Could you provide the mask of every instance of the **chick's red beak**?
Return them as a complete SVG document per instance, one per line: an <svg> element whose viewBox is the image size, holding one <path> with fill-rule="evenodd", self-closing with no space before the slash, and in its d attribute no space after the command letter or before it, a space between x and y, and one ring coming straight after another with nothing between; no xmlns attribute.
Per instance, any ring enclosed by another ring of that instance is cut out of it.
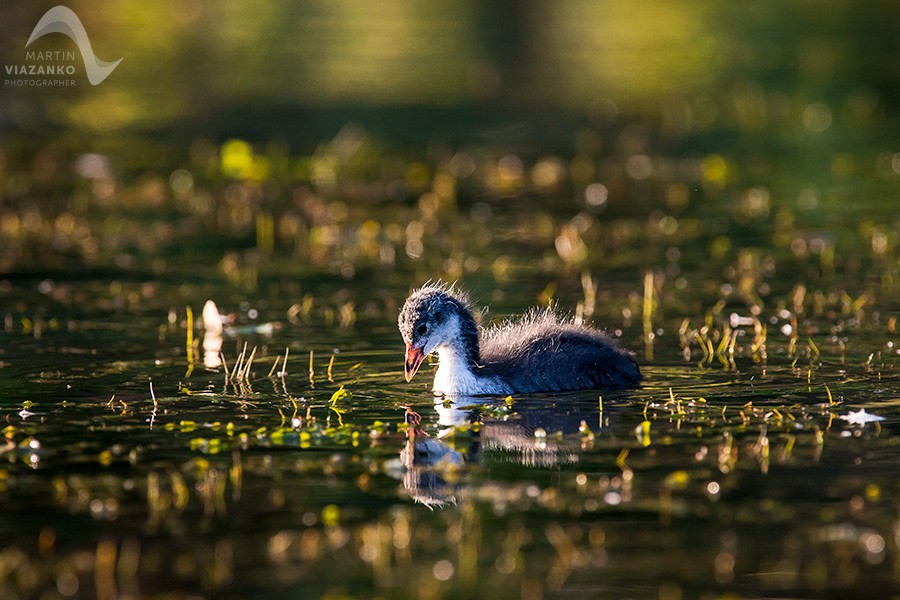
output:
<svg viewBox="0 0 900 600"><path fill-rule="evenodd" d="M406 381L409 382L413 378L424 359L425 355L421 348L413 347L410 342L406 342L405 375Z"/></svg>

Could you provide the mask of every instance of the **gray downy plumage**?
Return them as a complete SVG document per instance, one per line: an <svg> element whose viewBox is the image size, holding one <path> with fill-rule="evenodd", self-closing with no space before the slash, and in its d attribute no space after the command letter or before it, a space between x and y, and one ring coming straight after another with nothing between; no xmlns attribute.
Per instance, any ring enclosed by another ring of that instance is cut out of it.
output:
<svg viewBox="0 0 900 600"><path fill-rule="evenodd" d="M592 328L561 317L551 310L533 310L522 318L480 330L473 317L466 296L454 288L439 284L427 284L409 295L398 318L399 329L408 346L419 349L425 354L438 352L440 359L434 387L435 393L472 395L545 392L600 388L625 388L637 386L641 379L640 370L632 355L603 333Z"/></svg>

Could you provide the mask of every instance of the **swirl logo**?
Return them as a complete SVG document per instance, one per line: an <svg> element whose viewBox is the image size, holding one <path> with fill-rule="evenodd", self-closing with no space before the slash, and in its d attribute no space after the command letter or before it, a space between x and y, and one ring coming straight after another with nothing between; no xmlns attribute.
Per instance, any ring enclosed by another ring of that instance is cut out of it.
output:
<svg viewBox="0 0 900 600"><path fill-rule="evenodd" d="M94 53L87 33L80 19L72 10L64 6L60 5L52 8L45 13L35 27L26 44L26 49L34 40L51 33L61 33L71 38L75 43L82 56L87 76L90 83L96 86L107 78L118 65L122 59L111 62L100 61Z"/></svg>

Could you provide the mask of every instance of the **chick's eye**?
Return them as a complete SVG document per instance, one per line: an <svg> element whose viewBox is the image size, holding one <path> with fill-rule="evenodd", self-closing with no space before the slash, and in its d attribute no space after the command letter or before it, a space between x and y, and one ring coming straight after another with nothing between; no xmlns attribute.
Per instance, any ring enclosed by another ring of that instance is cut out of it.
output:
<svg viewBox="0 0 900 600"><path fill-rule="evenodd" d="M416 329L416 333L419 335L424 335L427 331L427 326L424 324L420 324Z"/></svg>

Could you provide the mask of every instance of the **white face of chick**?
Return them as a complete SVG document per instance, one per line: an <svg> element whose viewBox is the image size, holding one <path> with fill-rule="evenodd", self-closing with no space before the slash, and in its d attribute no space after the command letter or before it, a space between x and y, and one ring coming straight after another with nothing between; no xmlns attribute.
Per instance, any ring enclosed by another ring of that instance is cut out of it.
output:
<svg viewBox="0 0 900 600"><path fill-rule="evenodd" d="M410 296L405 303L398 318L398 327L406 345L405 376L410 382L427 354L449 348L452 354L462 349L461 328L458 305L451 297L441 290L430 290L425 289L417 292Z"/></svg>

